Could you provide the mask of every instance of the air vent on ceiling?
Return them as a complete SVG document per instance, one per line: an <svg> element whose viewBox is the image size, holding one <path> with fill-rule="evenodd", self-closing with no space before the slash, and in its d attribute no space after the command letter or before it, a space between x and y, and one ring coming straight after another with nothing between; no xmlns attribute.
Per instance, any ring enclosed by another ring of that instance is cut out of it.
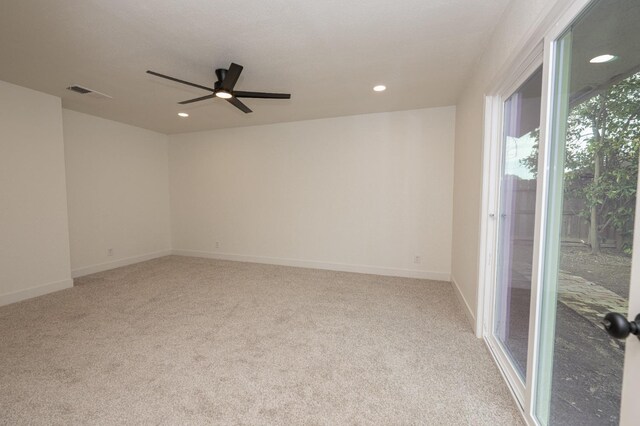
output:
<svg viewBox="0 0 640 426"><path fill-rule="evenodd" d="M80 94L89 96L93 98L105 99L111 99L112 97L108 95L88 88L78 85L73 85L66 88L69 90Z"/></svg>

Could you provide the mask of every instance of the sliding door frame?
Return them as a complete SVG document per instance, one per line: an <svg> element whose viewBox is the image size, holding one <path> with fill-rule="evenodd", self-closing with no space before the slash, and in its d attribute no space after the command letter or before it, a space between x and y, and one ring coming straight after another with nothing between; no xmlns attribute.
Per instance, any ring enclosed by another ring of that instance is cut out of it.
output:
<svg viewBox="0 0 640 426"><path fill-rule="evenodd" d="M485 103L483 158L483 184L480 245L479 250L478 290L476 334L483 338L520 408L525 421L531 425L547 424L548 419L537 419L535 413L541 350L549 349L540 345L549 342L541 342L542 327L550 328L548 320L542 323L543 302L548 304L550 291L543 292L543 276L545 237L547 233L546 220L549 198L549 182L550 152L548 141L552 124L553 78L555 71L556 40L567 30L569 26L593 0L574 0L567 2L560 0L549 7L533 27L525 41L510 59L486 92ZM537 178L534 241L531 277L531 293L528 344L527 369L524 383L520 378L513 364L494 335L495 296L497 292L496 256L497 250L499 197L500 189L504 102L541 64L543 69Z"/></svg>
<svg viewBox="0 0 640 426"><path fill-rule="evenodd" d="M483 238L486 244L484 248L484 280L492 283L484 293L484 316L482 326L482 334L487 345L498 365L521 409L525 410L527 398L527 385L529 379L530 362L527 362L526 376L523 381L505 348L494 333L496 316L497 290L498 275L496 254L498 253L500 194L500 189L504 160L504 106L507 99L543 65L543 47L541 42L526 57L512 75L496 88L494 95L486 97L485 102L488 138L486 159L489 163L485 169L487 182L484 193L486 197L486 217ZM537 185L534 240L534 251L530 308L535 306L534 296L537 292L537 265L535 261L538 249L539 233L540 178L544 174L538 173ZM531 333L529 333L528 359L530 359L532 348ZM541 126L539 147L542 155L543 135ZM534 315L530 314L530 325Z"/></svg>
<svg viewBox="0 0 640 426"><path fill-rule="evenodd" d="M534 360L531 375L531 385L528 391L530 400L528 414L535 425L548 425L550 412L551 386L555 339L557 299L557 276L551 277L543 271L548 233L547 227L551 227L552 232L560 232L552 227L561 225L548 221L554 189L550 186L555 183L550 181L553 165L552 152L561 147L552 147L546 144L544 163L545 172L544 197L544 208L540 219L545 227L540 238L540 250L538 254L540 281L538 299L536 310L536 320L532 322L531 331L536 341L536 352L530 355ZM544 103L544 112L545 134L549 136L548 140L554 139L554 115L556 108L555 101L560 94L554 92L559 89L554 79L559 73L557 60L559 46L558 41L570 28L571 24L597 0L574 0L558 18L554 26L547 31L544 38L545 62L547 70L544 76L545 82L544 94L548 97Z"/></svg>

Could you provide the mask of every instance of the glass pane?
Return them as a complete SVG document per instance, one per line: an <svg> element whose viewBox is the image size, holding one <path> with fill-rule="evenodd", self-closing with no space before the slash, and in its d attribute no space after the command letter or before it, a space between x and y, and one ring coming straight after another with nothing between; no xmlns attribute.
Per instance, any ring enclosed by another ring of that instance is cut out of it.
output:
<svg viewBox="0 0 640 426"><path fill-rule="evenodd" d="M535 217L537 148L540 120L542 70L538 69L504 104L504 129L502 158L503 160L500 190L500 199L497 278L496 311L494 333L513 362L523 381L526 373L529 321L529 310L531 295L531 276Z"/></svg>
<svg viewBox="0 0 640 426"><path fill-rule="evenodd" d="M602 0L594 3L557 43L553 122L550 144L552 160L546 244L541 346L536 407L536 413L542 424L573 425L618 424L624 349L624 342L610 338L602 328L604 314L612 311L627 314L640 141L640 3L636 0Z"/></svg>

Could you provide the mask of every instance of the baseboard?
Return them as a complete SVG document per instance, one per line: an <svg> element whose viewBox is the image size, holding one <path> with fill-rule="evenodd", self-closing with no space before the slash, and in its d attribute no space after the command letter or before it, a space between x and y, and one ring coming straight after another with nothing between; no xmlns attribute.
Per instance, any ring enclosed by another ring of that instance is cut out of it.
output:
<svg viewBox="0 0 640 426"><path fill-rule="evenodd" d="M7 305L13 303L40 296L61 290L73 287L73 279L67 279L65 280L59 281L33 287L6 294L0 295L0 306Z"/></svg>
<svg viewBox="0 0 640 426"><path fill-rule="evenodd" d="M257 256L250 256L234 254L179 249L175 249L171 252L175 255L206 258L244 262L279 265L297 267L359 273L388 276L424 279L443 281L449 281L451 275L447 272L436 272L406 269L391 268L361 265L356 265L305 260Z"/></svg>
<svg viewBox="0 0 640 426"><path fill-rule="evenodd" d="M451 284L457 299L469 322L475 335L476 329L476 319L471 308L464 297L457 282L453 276L451 276Z"/></svg>
<svg viewBox="0 0 640 426"><path fill-rule="evenodd" d="M165 251L160 251L137 256L120 259L113 261L89 266L75 269L71 271L72 278L76 278L108 270L133 264L157 258L169 255L173 252L170 250L163 250Z"/></svg>

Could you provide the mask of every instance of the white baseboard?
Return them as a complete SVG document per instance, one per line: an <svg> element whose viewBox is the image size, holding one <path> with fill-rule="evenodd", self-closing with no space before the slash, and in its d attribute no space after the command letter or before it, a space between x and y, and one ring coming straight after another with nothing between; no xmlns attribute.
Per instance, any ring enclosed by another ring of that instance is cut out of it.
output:
<svg viewBox="0 0 640 426"><path fill-rule="evenodd" d="M389 268L383 267L334 263L306 260L257 256L250 256L234 254L221 253L179 249L175 249L171 252L175 255L206 258L244 262L279 265L297 267L359 273L388 276L424 279L443 281L449 281L451 275L447 272L436 272L406 269Z"/></svg>
<svg viewBox="0 0 640 426"><path fill-rule="evenodd" d="M71 271L72 278L76 278L112 269L137 263L161 257L171 255L173 251L169 250L163 250L165 251L160 251L137 256L120 259L109 262L89 266L75 269Z"/></svg>
<svg viewBox="0 0 640 426"><path fill-rule="evenodd" d="M471 326L473 332L476 333L476 319L471 308L464 297L461 291L457 282L453 276L451 276L451 284L454 290L454 292L463 311L464 311L465 315Z"/></svg>
<svg viewBox="0 0 640 426"><path fill-rule="evenodd" d="M67 279L65 280L59 281L33 287L6 294L0 295L0 306L6 305L35 297L41 296L50 293L73 287L73 279Z"/></svg>

